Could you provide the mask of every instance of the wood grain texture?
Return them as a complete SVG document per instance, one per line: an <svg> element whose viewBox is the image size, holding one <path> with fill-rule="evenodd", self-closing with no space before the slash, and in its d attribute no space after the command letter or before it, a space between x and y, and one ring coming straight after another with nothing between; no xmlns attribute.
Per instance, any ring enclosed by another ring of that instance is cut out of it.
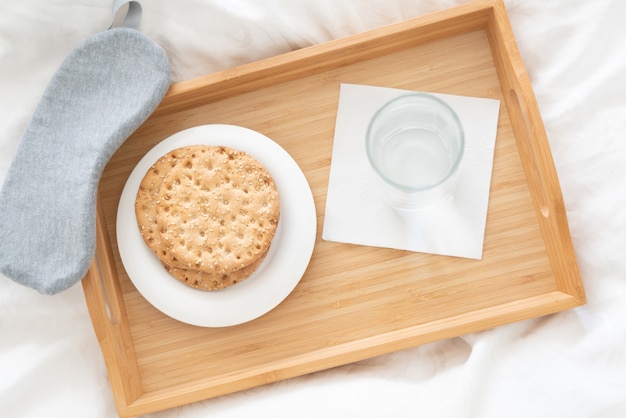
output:
<svg viewBox="0 0 626 418"><path fill-rule="evenodd" d="M572 245L560 188L532 88L516 48L504 6L500 0L481 0L411 20L174 85L152 117L119 149L107 166L100 183L99 236L96 261L83 283L92 320L108 368L119 414L125 416L144 414L336 366L420 344L477 331L578 306L586 300ZM305 174L313 192L318 219L317 239L310 265L294 292L274 310L251 322L228 328L201 328L180 323L160 313L137 292L121 265L115 233L116 211L121 191L133 167L152 146L174 133L193 126L213 123L237 124L256 130L275 140L293 156ZM482 261L323 241L321 236L340 83L365 84L497 99L501 102Z"/></svg>

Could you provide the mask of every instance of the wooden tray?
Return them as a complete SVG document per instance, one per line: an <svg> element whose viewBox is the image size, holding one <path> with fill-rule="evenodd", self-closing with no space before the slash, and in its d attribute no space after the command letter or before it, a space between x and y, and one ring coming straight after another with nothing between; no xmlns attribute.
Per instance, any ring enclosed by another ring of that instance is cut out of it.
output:
<svg viewBox="0 0 626 418"><path fill-rule="evenodd" d="M270 383L405 348L584 305L585 297L569 232L563 200L540 114L501 0L480 0L411 20L173 85L158 109L112 158L102 176L99 193L97 252L83 286L93 325L107 365L118 412L122 416L139 415ZM173 133L199 124L228 123L255 129L279 142L297 161L311 185L318 216L317 240L309 268L291 295L273 311L244 325L216 329L195 327L175 321L156 310L137 292L120 263L115 231L117 205L123 186L133 167L150 148ZM341 82L392 87L499 99L502 103L499 120L483 257L481 261L321 241L339 86Z"/></svg>

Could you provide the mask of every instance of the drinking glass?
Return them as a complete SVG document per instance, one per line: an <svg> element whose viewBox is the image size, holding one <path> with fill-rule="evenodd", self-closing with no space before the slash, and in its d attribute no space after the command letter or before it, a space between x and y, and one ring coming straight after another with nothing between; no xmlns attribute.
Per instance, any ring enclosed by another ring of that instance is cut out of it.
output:
<svg viewBox="0 0 626 418"><path fill-rule="evenodd" d="M462 125L455 111L445 102L434 95L423 93L410 93L398 97L388 102L377 111L370 121L366 136L366 152L371 165L382 181L383 193L388 204L398 210L411 211L436 203L451 196L456 185L458 170L464 150L464 133Z"/></svg>

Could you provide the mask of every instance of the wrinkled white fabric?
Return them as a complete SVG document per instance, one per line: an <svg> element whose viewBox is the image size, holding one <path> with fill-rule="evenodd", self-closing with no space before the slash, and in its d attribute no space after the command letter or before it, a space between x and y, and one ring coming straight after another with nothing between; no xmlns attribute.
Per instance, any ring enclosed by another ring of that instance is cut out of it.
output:
<svg viewBox="0 0 626 418"><path fill-rule="evenodd" d="M479 418L524 417L619 418L626 412L626 231L626 36L626 3L621 0L506 0L510 20L540 107L564 195L573 240L589 301L584 307L426 345L151 415L158 418L181 417L394 417ZM153 0L143 4L142 31L165 48L171 61L173 80L180 81L451 6L460 0L266 0L183 0L179 1ZM55 297L45 296L0 277L0 417L114 417L116 413L104 363L90 323L79 285ZM109 27L110 1L52 2L45 0L0 2L0 182L4 177L22 132L52 74L71 49L89 35Z"/></svg>

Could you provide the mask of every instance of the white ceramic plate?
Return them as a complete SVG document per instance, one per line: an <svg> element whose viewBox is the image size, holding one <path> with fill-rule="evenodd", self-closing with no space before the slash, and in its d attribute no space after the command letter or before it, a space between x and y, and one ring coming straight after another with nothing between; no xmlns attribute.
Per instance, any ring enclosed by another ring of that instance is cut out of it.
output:
<svg viewBox="0 0 626 418"><path fill-rule="evenodd" d="M316 214L311 189L302 171L293 159L281 146L262 134L246 128L230 125L202 125L179 132L160 142L145 155L133 170L126 183L119 202L117 218L117 240L122 262L131 280L139 292L154 306L168 316L189 324L206 327L220 327L236 325L258 318L273 309L287 297L299 282L309 263L314 246L316 231ZM137 227L134 206L137 191L145 173L161 156L174 149L193 144L222 145L245 151L265 165L275 181L280 195L281 207L279 225L267 256L252 276L235 285L219 291L202 291L187 286L170 276L144 242Z"/></svg>

